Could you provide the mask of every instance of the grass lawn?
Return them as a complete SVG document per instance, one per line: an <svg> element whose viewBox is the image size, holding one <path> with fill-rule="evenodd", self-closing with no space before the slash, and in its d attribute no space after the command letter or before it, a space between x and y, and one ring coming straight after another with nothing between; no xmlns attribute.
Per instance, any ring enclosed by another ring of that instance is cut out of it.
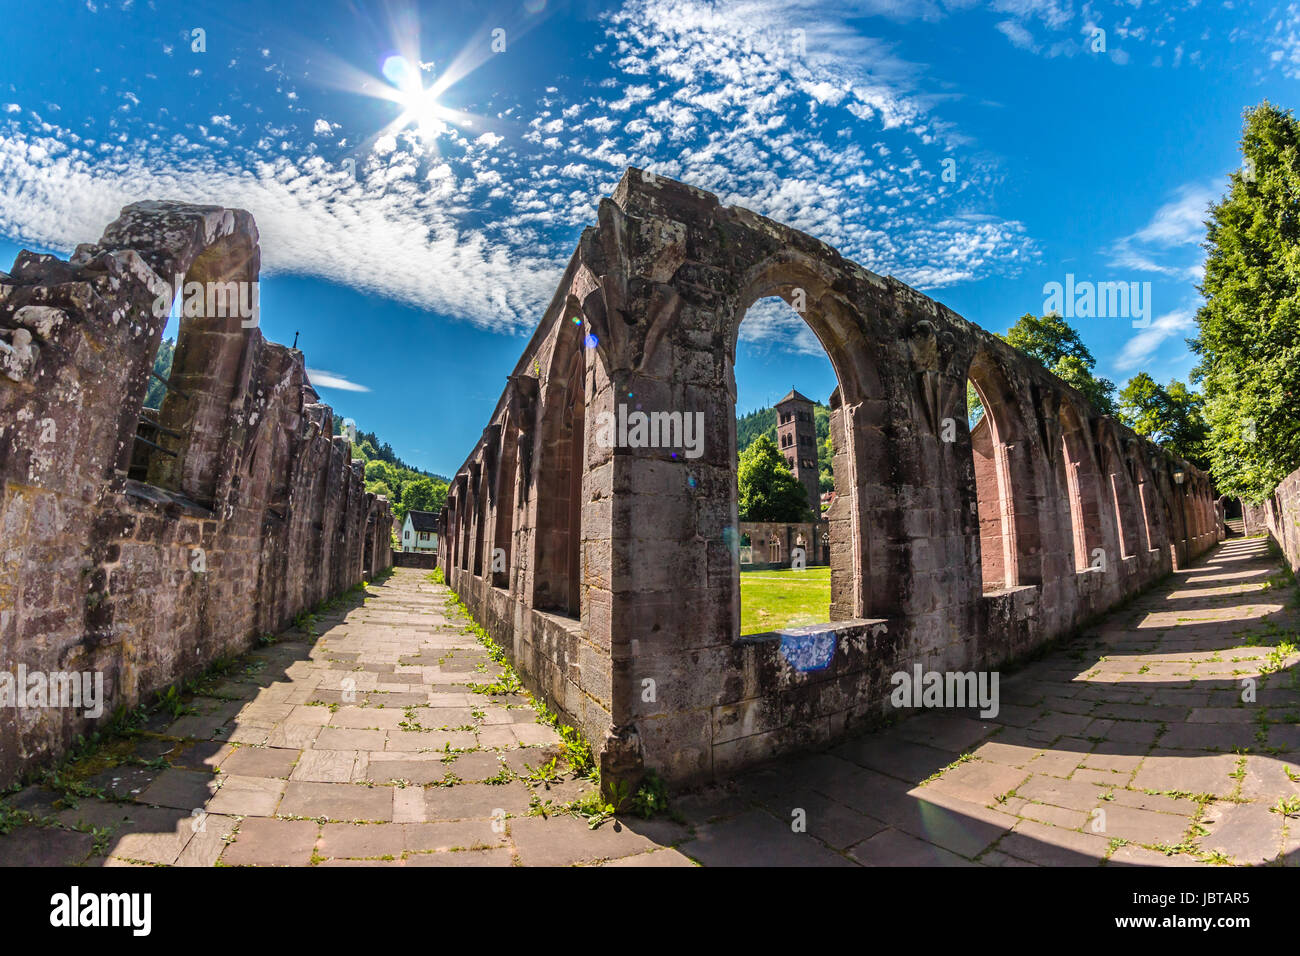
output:
<svg viewBox="0 0 1300 956"><path fill-rule="evenodd" d="M796 627L825 622L829 619L831 588L829 567L811 567L801 571L791 569L742 571L740 575L741 609L741 635L753 634L790 627Z"/></svg>

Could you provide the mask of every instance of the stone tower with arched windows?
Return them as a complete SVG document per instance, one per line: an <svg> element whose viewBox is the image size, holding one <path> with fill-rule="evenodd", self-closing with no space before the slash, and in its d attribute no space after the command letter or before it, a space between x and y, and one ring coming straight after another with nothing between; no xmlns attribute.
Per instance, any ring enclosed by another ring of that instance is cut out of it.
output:
<svg viewBox="0 0 1300 956"><path fill-rule="evenodd" d="M776 404L778 437L778 445L795 476L806 489L809 508L814 516L819 515L820 489L815 421L814 416L814 402L794 389Z"/></svg>

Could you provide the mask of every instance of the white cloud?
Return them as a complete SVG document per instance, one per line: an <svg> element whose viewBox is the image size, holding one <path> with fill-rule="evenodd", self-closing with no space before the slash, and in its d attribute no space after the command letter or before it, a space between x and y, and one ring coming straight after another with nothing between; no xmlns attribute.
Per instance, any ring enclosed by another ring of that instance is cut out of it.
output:
<svg viewBox="0 0 1300 956"><path fill-rule="evenodd" d="M1147 224L1135 232L1116 241L1107 252L1111 265L1144 272L1158 273L1181 278L1199 278L1202 266L1189 262L1188 255L1195 255L1198 264L1201 258L1199 244L1205 240L1208 206L1218 198L1213 190L1203 184L1187 184L1175 191L1174 197L1160 206Z"/></svg>
<svg viewBox="0 0 1300 956"><path fill-rule="evenodd" d="M1165 314L1155 319L1148 328L1141 330L1127 342L1115 360L1115 368L1125 372L1147 365L1161 345L1169 338L1183 332L1189 331L1195 327L1195 310L1191 308L1182 308Z"/></svg>
<svg viewBox="0 0 1300 956"><path fill-rule="evenodd" d="M249 209L260 230L263 272L316 275L481 325L515 332L532 326L543 311L563 268L562 261L490 241L480 230L467 229L445 206L458 189L456 183L430 184L422 194L418 191L419 167L374 158L357 166L356 180L315 156L296 162L281 156L256 158L249 170L201 154L195 159L141 148L94 150L65 146L59 138L0 131L0 234L69 252L77 243L96 240L122 206L145 198L175 198Z"/></svg>
<svg viewBox="0 0 1300 956"><path fill-rule="evenodd" d="M328 388L353 392L370 392L369 388L352 382L343 377L330 372L309 368L305 370L312 385L318 388Z"/></svg>
<svg viewBox="0 0 1300 956"><path fill-rule="evenodd" d="M1009 39L1012 45L1018 48L1036 52L1038 47L1030 31L1020 23L1014 20L1006 20L998 23L995 28Z"/></svg>

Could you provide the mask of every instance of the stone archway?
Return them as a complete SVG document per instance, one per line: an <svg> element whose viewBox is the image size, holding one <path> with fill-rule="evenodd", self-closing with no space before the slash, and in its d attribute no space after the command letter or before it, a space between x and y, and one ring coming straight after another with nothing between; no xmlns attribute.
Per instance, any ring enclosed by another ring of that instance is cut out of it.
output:
<svg viewBox="0 0 1300 956"><path fill-rule="evenodd" d="M898 280L870 273L812 237L679 183L630 169L583 238L491 421L518 421L520 494L514 538L522 559L506 590L486 587L484 577L450 566L449 579L504 647L513 648L526 679L592 739L608 780L635 778L645 766L678 783L718 776L774 754L824 741L887 714L889 674L925 662L955 669L994 666L1031 650L1130 595L1168 568L1168 558L1109 563L1105 572L1082 574L1081 556L1104 546L1122 502L1097 488L1100 444L1086 400L1033 360ZM830 400L836 494L831 508L833 623L782 633L738 638L740 541L735 486L735 350L740 322L755 300L778 295L798 311L824 347L839 383ZM994 480L1002 588L984 593L977 446L988 450ZM649 417L651 439L595 440L596 423L625 413ZM974 380L990 412L984 435L966 429L966 380ZM449 528L469 519L464 491L449 500ZM472 451L461 474L486 456L486 437ZM1121 425L1104 426L1147 448ZM698 422L698 443L680 440ZM1196 503L1185 491L1189 521Z"/></svg>

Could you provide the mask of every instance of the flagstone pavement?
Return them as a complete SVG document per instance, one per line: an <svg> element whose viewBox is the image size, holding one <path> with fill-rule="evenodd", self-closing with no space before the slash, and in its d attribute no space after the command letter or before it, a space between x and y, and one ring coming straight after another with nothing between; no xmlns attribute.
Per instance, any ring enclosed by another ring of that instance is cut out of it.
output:
<svg viewBox="0 0 1300 956"><path fill-rule="evenodd" d="M812 755L780 760L725 784L673 796L673 813L649 821L621 818L590 829L585 819L554 810L591 792L589 780L534 772L560 754L560 738L520 696L475 693L468 684L494 682L500 671L450 606L450 592L422 571L403 569L318 621L315 641L295 630L258 649L178 712L157 711L140 732L74 764L57 779L8 794L0 805L0 865L313 865L324 866L697 865L1195 865L1300 864L1300 678L1295 594L1263 540L1236 538L1042 659L1001 677L999 713L989 720L969 712L927 711Z"/></svg>

